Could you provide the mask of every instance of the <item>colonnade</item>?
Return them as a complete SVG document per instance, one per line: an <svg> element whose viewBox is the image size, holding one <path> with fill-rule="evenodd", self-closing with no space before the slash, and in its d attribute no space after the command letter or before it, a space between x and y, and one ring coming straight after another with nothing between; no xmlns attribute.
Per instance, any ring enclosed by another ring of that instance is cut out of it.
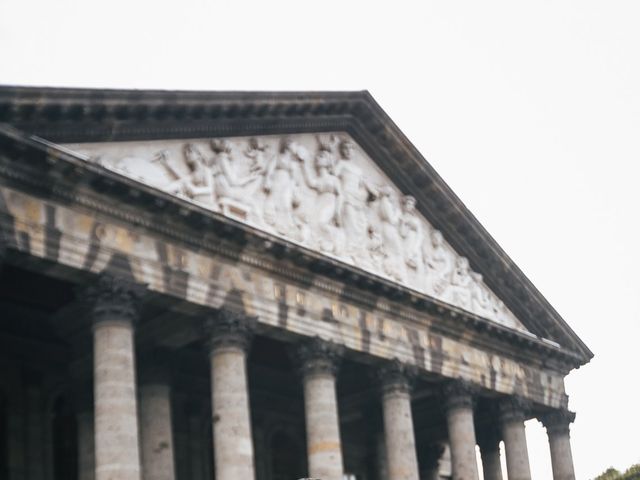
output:
<svg viewBox="0 0 640 480"><path fill-rule="evenodd" d="M175 480L169 381L161 375L141 367L141 387L137 393L134 345L136 288L104 275L88 292L92 302L94 353L94 407L93 426L89 418L79 417L79 428L87 437L93 429L95 441L93 450L81 440L80 480ZM247 379L247 351L255 320L226 310L220 310L206 322L210 364L215 480L254 480L255 472ZM341 480L344 473L335 378L342 350L335 345L315 338L301 345L296 352L303 383L309 476L326 480ZM379 370L380 391L385 436L378 441L384 456L379 466L389 480L420 480L412 415L410 382L413 372L404 364L393 360ZM516 397L510 397L500 402L498 423L500 427L494 436L479 438L485 480L501 480L499 441L504 440L509 480L527 480L531 479L524 426L527 404ZM454 480L475 480L479 479L475 450L477 442L474 424L474 388L463 382L451 381L443 389ZM569 439L569 424L574 418L569 412L559 411L541 418L549 434L554 480L574 480Z"/></svg>

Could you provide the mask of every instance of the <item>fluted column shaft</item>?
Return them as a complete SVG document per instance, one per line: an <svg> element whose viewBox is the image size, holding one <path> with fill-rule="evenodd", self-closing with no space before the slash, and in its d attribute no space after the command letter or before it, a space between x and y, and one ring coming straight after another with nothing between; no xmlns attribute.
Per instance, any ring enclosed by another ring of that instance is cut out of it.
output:
<svg viewBox="0 0 640 480"><path fill-rule="evenodd" d="M575 413L566 410L562 410L542 416L541 420L547 431L550 448L553 476L553 480L575 480L575 475L572 455L570 441L570 432L569 425L575 420Z"/></svg>
<svg viewBox="0 0 640 480"><path fill-rule="evenodd" d="M255 474L253 446L250 417L246 363L246 351L248 347L251 319L227 310L221 310L207 323L210 336L210 354L212 397L212 414L213 424L215 475L216 480L254 480Z"/></svg>
<svg viewBox="0 0 640 480"><path fill-rule="evenodd" d="M445 405L447 422L451 454L452 474L453 480L479 480L475 449L476 443L473 410L473 389L464 382L452 382L444 387Z"/></svg>
<svg viewBox="0 0 640 480"><path fill-rule="evenodd" d="M97 283L90 288L89 295L93 299L94 376L95 475L95 480L141 480L138 426L134 350L134 322L137 317L134 306L135 294L135 286L124 281L108 276L102 276Z"/></svg>
<svg viewBox="0 0 640 480"><path fill-rule="evenodd" d="M142 468L144 480L172 480L176 479L172 424L171 389L166 355L152 354L146 359L149 363L143 370L142 380L140 390L140 417Z"/></svg>
<svg viewBox="0 0 640 480"><path fill-rule="evenodd" d="M341 480L343 475L343 463L336 389L336 372L340 351L336 345L316 338L307 342L300 346L297 353L300 361L304 394L309 477L327 480Z"/></svg>
<svg viewBox="0 0 640 480"><path fill-rule="evenodd" d="M513 397L502 402L500 406L500 418L502 438L505 445L505 452L507 467L507 475L509 480L531 480L531 477L524 421L526 418L525 412L528 406L527 402Z"/></svg>
<svg viewBox="0 0 640 480"><path fill-rule="evenodd" d="M382 399L385 439L389 480L419 480L419 474L411 406L411 399L408 373L405 367L398 362L393 362L379 371L382 389Z"/></svg>

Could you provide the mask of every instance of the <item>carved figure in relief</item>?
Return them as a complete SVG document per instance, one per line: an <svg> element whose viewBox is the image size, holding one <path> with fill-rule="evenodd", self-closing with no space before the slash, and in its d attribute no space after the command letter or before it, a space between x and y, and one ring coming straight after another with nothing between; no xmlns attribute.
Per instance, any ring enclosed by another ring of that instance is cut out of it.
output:
<svg viewBox="0 0 640 480"><path fill-rule="evenodd" d="M176 194L183 195L193 200L210 206L215 205L215 200L212 180L204 158L201 152L192 143L186 143L183 147L184 161L187 171L183 172L178 169L172 164L166 151L159 152L153 161L160 163L174 180L168 185L164 188L172 193Z"/></svg>
<svg viewBox="0 0 640 480"><path fill-rule="evenodd" d="M402 213L399 230L403 241L404 259L407 266L411 282L415 287L422 278L424 273L424 264L423 260L422 247L424 243L424 236L422 222L417 213L415 208L416 202L415 198L411 196L404 196L402 199Z"/></svg>
<svg viewBox="0 0 640 480"><path fill-rule="evenodd" d="M491 298L488 289L484 286L482 274L475 272L471 272L471 277L472 281L470 286L471 308L474 313L485 316L489 313L491 313Z"/></svg>
<svg viewBox="0 0 640 480"><path fill-rule="evenodd" d="M317 247L322 251L338 255L342 253L343 242L339 216L341 195L341 181L333 172L335 160L334 146L335 142L333 136L326 142L322 141L320 137L317 137L319 148L315 158L315 165L311 166L309 161L303 161L303 176L308 187L317 193L313 207L313 214L309 219L312 231L317 234L315 241Z"/></svg>
<svg viewBox="0 0 640 480"><path fill-rule="evenodd" d="M425 290L439 297L443 295L449 283L451 270L453 266L453 259L451 254L445 245L444 239L441 232L437 230L432 230L430 241L424 242L424 247L423 254L426 266L428 271L426 277L427 284Z"/></svg>
<svg viewBox="0 0 640 480"><path fill-rule="evenodd" d="M451 275L451 282L449 292L450 301L455 305L468 309L470 308L471 298L471 285L472 283L471 272L469 268L469 260L465 257L457 257L455 267Z"/></svg>
<svg viewBox="0 0 640 480"><path fill-rule="evenodd" d="M239 177L233 161L231 143L227 140L212 139L210 145L214 155L208 162L213 180L214 192L218 205L224 213L239 217L245 220L249 220L252 211L250 199L259 186L259 175L254 173L244 177Z"/></svg>
<svg viewBox="0 0 640 480"><path fill-rule="evenodd" d="M268 164L273 155L271 148L268 144L262 142L257 138L253 137L248 140L248 148L244 151L245 156L251 159L252 163L249 168L250 173L258 175L264 175Z"/></svg>
<svg viewBox="0 0 640 480"><path fill-rule="evenodd" d="M354 145L348 138L342 138L339 143L338 148L339 158L335 167L335 174L341 181L341 198L339 212L339 223L344 230L347 245L346 254L358 265L368 261L369 257L365 248L367 243L368 225L365 209L369 195L375 196L374 189L368 185L364 178L361 170L352 160Z"/></svg>
<svg viewBox="0 0 640 480"><path fill-rule="evenodd" d="M381 224L381 232L384 244L385 259L383 263L385 273L391 277L402 282L406 281L406 272L403 248L403 243L400 234L400 228L401 212L396 204L396 200L394 192L392 188L385 185L379 189L378 208L378 213Z"/></svg>
<svg viewBox="0 0 640 480"><path fill-rule="evenodd" d="M266 194L263 215L263 220L277 232L283 235L288 235L296 241L303 241L305 236L302 227L294 215L294 210L300 205L296 182L297 175L296 171L299 167L299 163L307 161L309 157L308 151L302 146L289 137L285 137L280 141L279 154L272 157L267 166L264 178L263 188Z"/></svg>

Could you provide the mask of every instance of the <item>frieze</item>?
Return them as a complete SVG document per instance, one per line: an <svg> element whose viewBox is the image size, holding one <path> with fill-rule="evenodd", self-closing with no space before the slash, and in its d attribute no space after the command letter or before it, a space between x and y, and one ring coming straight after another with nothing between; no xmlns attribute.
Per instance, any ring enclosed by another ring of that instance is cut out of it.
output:
<svg viewBox="0 0 640 480"><path fill-rule="evenodd" d="M328 133L319 135L305 134L273 136L134 142L116 142L97 144L76 144L64 146L114 171L199 205L408 287L508 327L523 330L523 326L505 305L485 284L481 274L472 271L466 258L459 255L417 210L415 198L400 192L356 143L345 133Z"/></svg>

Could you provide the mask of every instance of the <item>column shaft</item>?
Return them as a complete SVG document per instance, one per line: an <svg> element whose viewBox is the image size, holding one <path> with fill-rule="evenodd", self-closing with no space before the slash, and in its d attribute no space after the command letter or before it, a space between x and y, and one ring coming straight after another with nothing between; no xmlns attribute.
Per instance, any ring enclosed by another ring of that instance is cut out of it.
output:
<svg viewBox="0 0 640 480"><path fill-rule="evenodd" d="M404 366L398 362L394 363L382 371L383 393L382 400L389 480L419 480L419 474L411 407L411 398L408 380L405 374Z"/></svg>
<svg viewBox="0 0 640 480"><path fill-rule="evenodd" d="M507 467L507 475L509 480L531 480L531 477L524 421L525 417L524 411L526 403L518 399L509 399L501 405L501 428L502 436L505 446L505 452Z"/></svg>
<svg viewBox="0 0 640 480"><path fill-rule="evenodd" d="M452 471L454 480L478 479L475 445L475 437L473 421L473 413L471 408L456 408L447 410L447 422L451 452Z"/></svg>
<svg viewBox="0 0 640 480"><path fill-rule="evenodd" d="M549 441L551 458L553 475L553 480L575 480L575 475L572 455L570 443L570 424L575 420L575 413L567 410L559 410L542 416L541 420L547 431Z"/></svg>
<svg viewBox="0 0 640 480"><path fill-rule="evenodd" d="M216 468L216 480L235 480L240 479L253 480L254 474L253 446L252 442L246 374L245 353L242 349L230 347L220 347L214 349L211 354L212 400L215 464Z"/></svg>
<svg viewBox="0 0 640 480"><path fill-rule="evenodd" d="M94 480L95 476L94 441L94 424L93 411L82 411L77 416L78 442L78 480Z"/></svg>
<svg viewBox="0 0 640 480"><path fill-rule="evenodd" d="M318 339L314 339L301 346L298 353L300 357L303 379L309 477L314 478L320 478L324 480L341 480L343 475L343 465L336 388L336 368L339 350L335 345Z"/></svg>
<svg viewBox="0 0 640 480"><path fill-rule="evenodd" d="M553 480L575 480L573 461L569 435L568 432L565 434L550 434L549 439L553 476Z"/></svg>
<svg viewBox="0 0 640 480"><path fill-rule="evenodd" d="M140 386L140 417L141 439L142 468L144 480L175 480L174 444L172 431L170 387L165 383L151 383Z"/></svg>
<svg viewBox="0 0 640 480"><path fill-rule="evenodd" d="M342 457L335 385L335 378L329 374L305 375L304 384L305 413L307 436L307 443L309 474L311 478L319 478L329 480L341 480L343 473Z"/></svg>
<svg viewBox="0 0 640 480"><path fill-rule="evenodd" d="M140 462L134 356L133 327L129 321L100 321L94 325L94 381L95 423L95 446L96 480L140 480Z"/></svg>
<svg viewBox="0 0 640 480"><path fill-rule="evenodd" d="M93 354L95 466L95 480L141 480L137 405L134 344L134 323L137 319L136 303L141 287L128 280L106 274L102 274L95 283L89 286L86 293L92 305L93 323Z"/></svg>
<svg viewBox="0 0 640 480"><path fill-rule="evenodd" d="M252 320L244 315L222 309L214 318L209 319L207 326L211 335L210 346L210 354L212 397L213 444L214 450L215 476L216 480L255 480L254 453L251 426L246 365L246 350L248 346Z"/></svg>

